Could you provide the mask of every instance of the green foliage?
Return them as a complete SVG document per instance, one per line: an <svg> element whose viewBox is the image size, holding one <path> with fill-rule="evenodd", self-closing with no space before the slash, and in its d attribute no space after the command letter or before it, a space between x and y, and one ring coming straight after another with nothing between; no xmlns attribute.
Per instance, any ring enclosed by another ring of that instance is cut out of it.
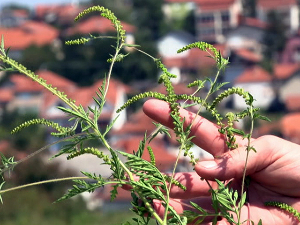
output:
<svg viewBox="0 0 300 225"><path fill-rule="evenodd" d="M22 56L20 60L20 63L27 66L30 70L35 71L39 69L44 66L47 66L47 63L52 63L57 61L57 57L54 51L52 46L48 45L42 46L38 46L32 45L27 48L22 52ZM31 59L36 59L34 60Z"/></svg>
<svg viewBox="0 0 300 225"><path fill-rule="evenodd" d="M80 13L75 19L76 21L92 13L97 13L111 21L116 31L116 35L105 37L113 42L113 54L109 54L107 72L105 78L94 99L96 107L84 109L82 105L78 105L64 93L58 90L46 81L9 57L2 40L0 51L0 60L10 67L1 67L5 70L16 70L34 80L63 101L67 106L58 108L68 116L72 126L67 128L46 119L32 119L16 127L12 132L15 133L32 125L40 124L52 127L56 130L52 135L61 137L61 141L67 141L54 157L66 154L69 160L85 154L91 154L100 159L111 168L111 177L105 178L98 174L82 172L83 176L75 178L66 178L37 182L36 184L74 179L74 185L59 201L73 197L84 192L92 192L101 187L108 185L113 186L110 195L112 201L117 197L119 187L126 185L131 187L132 197L132 211L139 217L132 220L137 224L149 224L153 217L159 224L164 225L168 224L185 225L194 219L199 223L208 216L213 218L212 221L215 225L219 216L226 218L230 223L238 225L245 223L240 218L241 210L245 203L246 197L245 185L246 181L246 167L250 151L255 151L251 144L254 123L256 119L268 119L259 114L259 109L253 106L254 100L252 95L240 88L231 88L223 91L225 83L219 83L219 76L229 63L214 46L204 42L196 42L179 49L178 53L194 48L207 52L208 56L216 61L217 73L212 78L208 77L202 80L196 80L188 84L187 88L197 88L192 95L176 94L172 81L177 76L170 73L162 62L158 59L141 50L136 46L130 46L125 43L125 31L120 22L111 11L104 7L98 6L93 6ZM122 51L126 47L132 47L139 53L151 58L161 73L157 82L165 87L166 94L155 92L145 92L134 96L118 109L117 113L139 100L150 97L159 99L169 104L173 127L179 147L179 153L171 175L166 175L156 167L154 150L148 145L159 132L169 136L168 130L160 124L156 124L157 130L149 136L145 135L136 151L131 154L113 149L106 137L117 119L113 120L104 130L97 125L105 103L113 69L130 57ZM237 191L230 188L230 184L225 184L217 180L218 188L214 190L209 183L212 199L212 205L215 212L208 212L196 204L191 202L191 207L196 210L198 214L188 211L184 212L182 216L178 214L169 203L171 186L175 185L186 191L186 187L173 178L181 155L189 157L192 165L196 164L197 160L190 150L193 145L192 141L195 137L190 134L195 119L185 127L186 119L181 117L179 111L181 101L193 103L187 106L198 106L198 114L204 109L214 117L219 127L219 131L226 139L228 149L233 149L237 147L235 135L241 135L248 142L245 148L247 152L240 195ZM223 117L217 107L223 99L235 94L242 96L245 101L247 108L241 112L229 112ZM248 133L234 128L233 123L244 118L250 118L250 129ZM72 45L79 45L105 38L92 35L88 38L77 38L66 43ZM85 146L91 140L98 140L109 152L109 156L95 147ZM162 216L158 215L152 204L154 200L160 200L165 209ZM2 158L3 168L11 168L14 164L13 158ZM146 3L152 6L158 1L133 1L142 9ZM196 95L208 85L207 95L203 97ZM150 156L150 163L142 158L146 148ZM159 30L158 24L150 24L154 30ZM12 190L18 189L18 187L1 191L0 194ZM153 19L157 16L156 11L149 11L154 14ZM126 157L126 162L120 159ZM23 186L27 187L36 183ZM43 148L36 152L43 151ZM122 224L132 224L128 222ZM215 98L211 100L214 94ZM237 220L234 219L234 213Z"/></svg>
<svg viewBox="0 0 300 225"><path fill-rule="evenodd" d="M283 21L281 17L278 13L274 11L270 11L268 14L267 18L268 26L264 33L263 39L263 43L265 46L263 54L264 55L264 59L262 63L263 68L264 68L272 74L273 74L273 64L276 63L276 55L284 50L287 38L286 36L287 30L287 28Z"/></svg>
<svg viewBox="0 0 300 225"><path fill-rule="evenodd" d="M145 33L149 37L145 40L152 42L160 37L164 31L165 27L163 11L162 12L163 1L159 0L133 0L132 2L134 9L133 19L133 23L137 26L137 28L141 30L140 34Z"/></svg>
<svg viewBox="0 0 300 225"><path fill-rule="evenodd" d="M4 199L11 199L10 201L6 200L4 205L1 205L1 214L0 221L1 225L12 225L16 224L21 225L29 225L27 224L36 225L68 225L66 224L79 225L85 224L92 225L97 225L102 224L104 220L106 225L112 225L121 224L125 221L130 221L135 214L126 210L121 210L101 211L97 210L93 211L87 210L84 200L80 197L68 200L53 204L53 197L50 199L48 193L39 188L34 187L27 189L19 190L16 197L16 193L12 192L6 194ZM153 225L156 223L151 223L149 224Z"/></svg>

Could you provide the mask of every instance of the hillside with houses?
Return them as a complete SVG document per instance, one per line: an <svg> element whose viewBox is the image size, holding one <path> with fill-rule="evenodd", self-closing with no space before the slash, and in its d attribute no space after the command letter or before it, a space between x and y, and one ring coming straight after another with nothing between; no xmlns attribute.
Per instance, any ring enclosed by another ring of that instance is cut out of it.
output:
<svg viewBox="0 0 300 225"><path fill-rule="evenodd" d="M300 18L299 7L297 0L257 0L252 13L246 12L244 2L240 0L164 0L161 8L166 22L182 20L191 14L194 22L193 33L171 27L155 39L156 52L170 72L178 76L174 83L176 93L194 93L185 85L192 79L206 77L215 72L215 62L204 52L194 48L181 54L176 54L179 48L196 41L205 41L214 45L230 62L229 66L222 75L222 82L231 82L224 87L241 87L250 92L256 100L255 105L274 121L270 123L259 123L254 132L255 136L274 134L296 143L300 144ZM5 41L5 46L10 48L9 55L18 61L35 61L27 51L47 47L52 61L40 63L34 72L65 93L86 109L95 105L92 97L97 97L96 92L103 82L102 63L93 69L92 83L81 84L68 68L55 71L56 66L50 66L54 62L63 64L67 54L64 50L63 41L77 35L89 37L89 34L106 35L114 31L109 21L96 15L91 16L75 24L72 19L88 5L73 5L38 5L31 11L21 8L7 7L0 9L0 33ZM6 112L18 111L20 114L33 113L41 117L66 125L70 124L69 118L56 107L65 105L59 99L25 76L13 72L7 73L2 72L0 83L0 116ZM160 72L151 75L155 78L150 81L147 74L143 80L143 65L134 65L126 71L130 77L136 71L141 74L138 80L130 80L121 76L112 78L102 116L98 123L104 128L117 116L115 112L129 97L141 91L164 91L164 87L157 85L155 81ZM146 130L150 134L156 127L144 114L141 108L142 103L121 113L110 134L110 142L117 148L127 152L135 151ZM152 144L159 169L170 172L177 155L177 142L173 138L169 139L161 135ZM127 32L127 42L134 44L138 40L137 36L141 36L137 24L121 20L122 24ZM244 101L238 96L233 96L222 105L224 112L231 110L243 110L245 106ZM272 15L281 20L284 33L279 34L284 38L284 44L278 42L278 49L270 49L270 43L277 38L279 26L274 28L274 24L269 20ZM190 170L188 159L181 158L178 168L182 171ZM196 147L193 151L198 156L204 158L209 156ZM108 201L109 191L96 194L104 201ZM91 164L90 159L84 159L83 163L77 162L69 166L74 168L81 164ZM129 1L122 1L125 9L130 11L133 4ZM90 58L96 52L86 52L86 67ZM0 151L4 152L10 145L0 143ZM51 146L50 153L56 152L59 146ZM55 141L48 134L46 138L47 143ZM90 79L89 74L84 74L80 79ZM246 126L246 122L237 124L237 126ZM144 156L149 161L150 155ZM120 197L126 199L125 194ZM76 60L72 65L76 66Z"/></svg>

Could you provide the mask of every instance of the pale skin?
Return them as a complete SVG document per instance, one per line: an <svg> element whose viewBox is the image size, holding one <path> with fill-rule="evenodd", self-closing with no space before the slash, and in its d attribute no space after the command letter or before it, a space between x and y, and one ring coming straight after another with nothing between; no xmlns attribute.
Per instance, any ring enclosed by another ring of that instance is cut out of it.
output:
<svg viewBox="0 0 300 225"><path fill-rule="evenodd" d="M264 203L268 201L276 201L286 203L290 205L300 212L300 146L296 144L274 136L268 135L253 139L251 145L254 146L257 152L250 152L247 168L247 175L252 179L248 188L248 203L243 207L241 217L241 222L250 218L256 225L261 218L264 225L293 225L300 224L300 222L290 214L284 211L274 207L265 206ZM172 187L171 192L171 205L180 213L185 209L190 209L185 205L192 201L197 202L201 207L211 210L209 187L205 181L199 177L209 180L212 186L216 188L215 178L226 182L232 180L232 187L239 190L241 183L245 162L246 156L245 146L247 142L240 137L237 137L238 148L228 152L223 136L219 133L216 125L198 115L192 127L193 142L200 147L214 156L214 160L199 161L195 167L195 172L189 173L179 173L175 175L177 179L187 187L186 192L176 187ZM170 109L168 103L159 100L151 99L144 104L143 109L146 115L158 122L164 125L172 128L172 119L169 115ZM186 126L193 121L195 114L181 108L180 113L181 117L185 117ZM163 213L163 208L159 202L153 202L158 213ZM220 218L219 225L225 224L229 224L224 218ZM210 224L208 220L201 224ZM246 222L247 225L251 223Z"/></svg>

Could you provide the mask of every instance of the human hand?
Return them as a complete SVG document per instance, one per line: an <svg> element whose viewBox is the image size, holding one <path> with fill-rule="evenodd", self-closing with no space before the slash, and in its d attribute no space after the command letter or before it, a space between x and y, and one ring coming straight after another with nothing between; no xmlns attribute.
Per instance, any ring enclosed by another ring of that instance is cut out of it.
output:
<svg viewBox="0 0 300 225"><path fill-rule="evenodd" d="M257 152L251 151L249 155L246 174L252 179L247 190L248 202L242 209L241 216L241 221L251 219L256 225L261 218L264 225L284 224L295 225L300 222L290 214L284 211L274 207L268 207L263 204L269 201L276 201L286 203L291 206L300 211L300 146L293 143L271 135L267 135L253 140L250 146L254 146ZM209 187L205 181L200 179L200 177L208 180L213 188L217 187L215 179L223 181L232 181L232 188L239 190L241 184L247 151L245 149L247 142L240 137L237 137L238 148L230 151L227 148L223 135L218 132L218 127L214 124L198 115L191 130L191 135L196 137L193 140L194 143L214 156L214 160L201 161L195 167L195 173L179 173L174 177L186 186L188 190L184 191L175 186L171 188L171 196L173 199L169 202L179 214L185 210L190 210L187 206L191 200L207 210L212 209ZM158 100L153 99L146 102L143 107L144 113L151 118L167 126L172 128L172 119L169 115L170 109L168 103ZM181 108L180 115L185 118L185 125L189 125L196 115ZM154 202L155 207L159 213L163 213L163 208L159 202ZM230 224L223 218L217 224Z"/></svg>

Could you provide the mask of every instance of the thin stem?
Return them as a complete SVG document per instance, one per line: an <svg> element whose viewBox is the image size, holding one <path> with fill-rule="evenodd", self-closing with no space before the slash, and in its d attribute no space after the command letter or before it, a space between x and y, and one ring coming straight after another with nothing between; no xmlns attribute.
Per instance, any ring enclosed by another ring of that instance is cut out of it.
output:
<svg viewBox="0 0 300 225"><path fill-rule="evenodd" d="M249 154L251 150L250 148L251 146L251 139L254 127L253 109L252 103L249 109L251 121L251 125L248 137L247 150L246 148L247 152L245 161L245 165L244 167L242 179L241 192L241 198L243 195L245 186L245 182L247 167L248 162ZM239 211L238 220L238 224L240 224L241 216L242 201L240 201L239 204Z"/></svg>
<svg viewBox="0 0 300 225"><path fill-rule="evenodd" d="M110 80L112 72L113 67L115 63L117 57L119 53L123 46L123 43L120 43L122 44L118 47L117 48L111 63L110 66L109 70L108 75L105 91L103 98L105 98L108 92Z"/></svg>
<svg viewBox="0 0 300 225"><path fill-rule="evenodd" d="M41 148L18 161L14 163L14 164L9 167L5 168L2 171L1 169L1 173L3 173L11 169L12 168L13 168L19 164L25 161L26 161L34 156L35 156L40 153L52 146L59 143L75 137L85 134L86 133L80 133L76 134L72 136L61 139L55 142L49 144Z"/></svg>
<svg viewBox="0 0 300 225"><path fill-rule="evenodd" d="M17 190L33 186L41 185L42 184L58 182L79 179L91 179L87 177L67 177L65 178L61 178L53 179L42 181L31 183L23 185L22 185L15 187L3 190L0 191L0 195L4 193Z"/></svg>
<svg viewBox="0 0 300 225"><path fill-rule="evenodd" d="M145 52L137 48L133 47L132 48L144 54L154 60L158 60L156 58Z"/></svg>

